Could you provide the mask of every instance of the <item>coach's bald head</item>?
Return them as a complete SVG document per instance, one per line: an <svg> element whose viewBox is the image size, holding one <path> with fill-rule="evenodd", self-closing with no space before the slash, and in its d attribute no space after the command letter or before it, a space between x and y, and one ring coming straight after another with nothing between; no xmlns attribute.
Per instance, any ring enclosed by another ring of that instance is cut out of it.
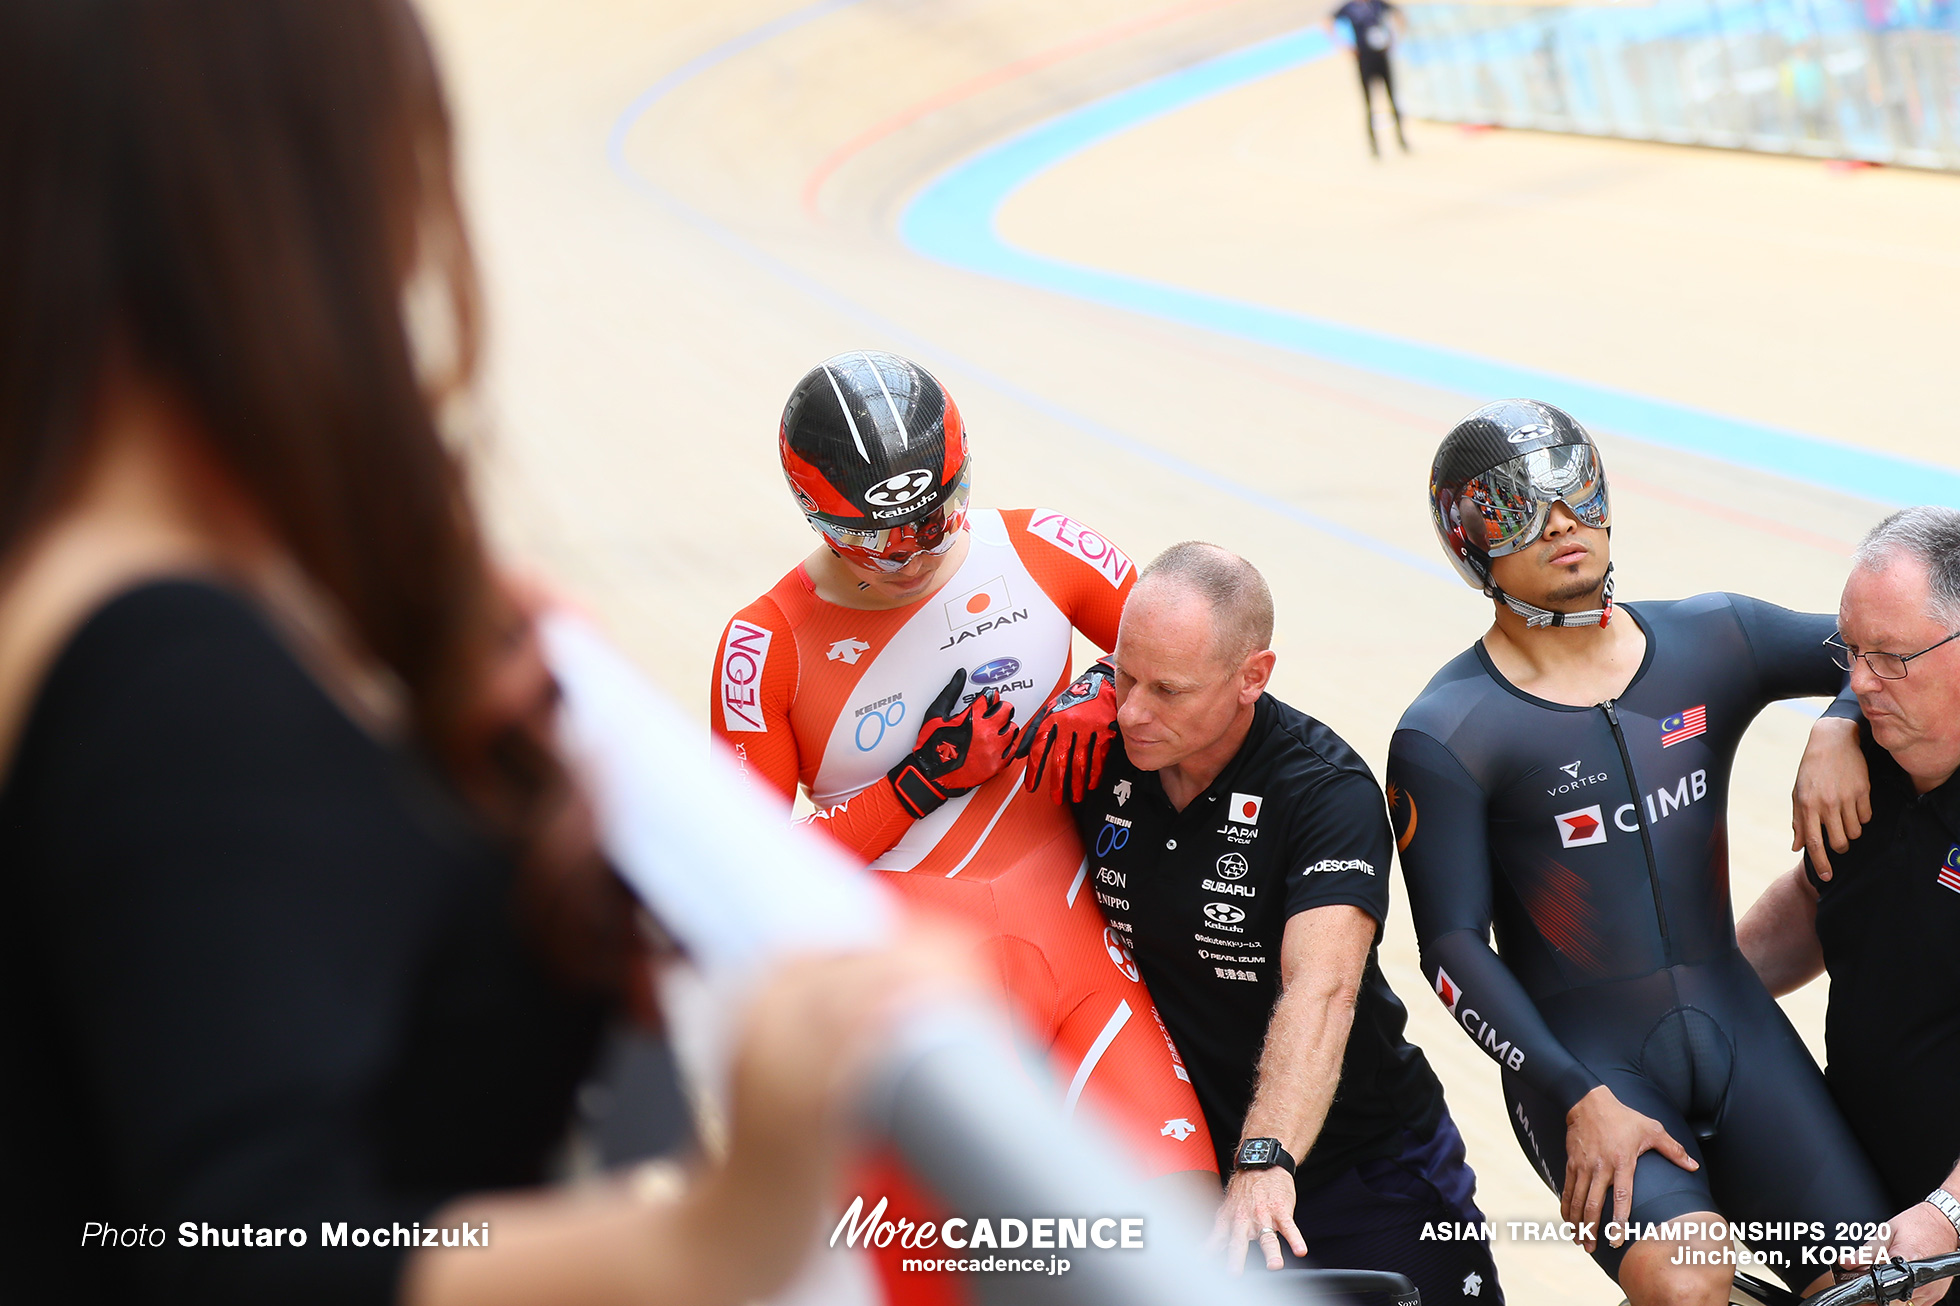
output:
<svg viewBox="0 0 1960 1306"><path fill-rule="evenodd" d="M1162 770L1235 748L1271 675L1274 612L1270 589L1256 567L1217 545L1191 541L1172 546L1142 570L1123 613L1116 649L1118 718L1128 759L1144 770Z"/></svg>
<svg viewBox="0 0 1960 1306"><path fill-rule="evenodd" d="M1209 612L1208 650L1214 661L1234 667L1249 655L1269 648L1274 628L1274 607L1270 589L1260 572L1246 560L1217 545L1189 540L1168 548L1142 570L1129 603L1129 611L1137 611L1140 600L1147 615L1161 615L1163 609L1196 600Z"/></svg>

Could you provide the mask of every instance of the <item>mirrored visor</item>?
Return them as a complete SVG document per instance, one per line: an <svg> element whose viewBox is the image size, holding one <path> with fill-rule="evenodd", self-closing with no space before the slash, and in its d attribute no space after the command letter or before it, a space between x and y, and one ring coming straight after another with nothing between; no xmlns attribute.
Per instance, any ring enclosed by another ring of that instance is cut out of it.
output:
<svg viewBox="0 0 1960 1306"><path fill-rule="evenodd" d="M903 569L917 553L939 555L952 547L964 525L970 482L964 471L942 505L925 516L898 526L869 531L849 529L810 515L807 519L835 550L857 564L893 573Z"/></svg>
<svg viewBox="0 0 1960 1306"><path fill-rule="evenodd" d="M1459 500L1459 516L1472 543L1480 543L1488 557L1502 557L1530 545L1542 535L1552 504L1563 502L1582 524L1600 529L1610 525L1610 511L1603 469L1594 447L1582 443L1534 450L1506 462L1466 482ZM1482 541L1477 540L1477 525L1482 524Z"/></svg>

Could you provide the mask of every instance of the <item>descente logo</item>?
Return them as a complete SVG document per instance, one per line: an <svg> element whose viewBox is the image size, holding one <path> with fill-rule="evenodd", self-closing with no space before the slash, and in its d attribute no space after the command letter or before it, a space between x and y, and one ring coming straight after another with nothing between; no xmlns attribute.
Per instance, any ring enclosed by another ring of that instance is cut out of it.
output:
<svg viewBox="0 0 1960 1306"><path fill-rule="evenodd" d="M1360 859L1325 859L1306 868L1304 874L1323 873L1331 873L1349 870L1360 870L1371 877L1377 873L1370 863Z"/></svg>

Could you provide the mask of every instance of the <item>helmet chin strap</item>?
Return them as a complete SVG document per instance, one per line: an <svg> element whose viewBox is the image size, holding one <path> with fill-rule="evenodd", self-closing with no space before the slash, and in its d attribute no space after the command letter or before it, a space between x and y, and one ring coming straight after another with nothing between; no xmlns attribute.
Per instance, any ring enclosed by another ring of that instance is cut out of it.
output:
<svg viewBox="0 0 1960 1306"><path fill-rule="evenodd" d="M1485 594L1501 601L1514 612L1525 618L1528 628L1552 627L1607 626L1612 610L1614 585L1613 565L1610 561L1602 585L1603 606L1597 609L1575 612L1556 612L1527 603L1504 592L1493 583L1486 584Z"/></svg>

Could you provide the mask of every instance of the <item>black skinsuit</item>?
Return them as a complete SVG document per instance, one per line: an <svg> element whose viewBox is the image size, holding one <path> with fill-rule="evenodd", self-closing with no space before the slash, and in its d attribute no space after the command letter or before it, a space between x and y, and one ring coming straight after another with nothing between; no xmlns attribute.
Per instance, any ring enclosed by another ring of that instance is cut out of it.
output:
<svg viewBox="0 0 1960 1306"><path fill-rule="evenodd" d="M1881 1221L1892 1213L1803 1043L1736 947L1728 877L1726 804L1734 752L1749 722L1772 699L1838 694L1846 680L1820 642L1835 630L1833 617L1794 613L1748 597L1716 593L1679 601L1624 605L1648 636L1645 660L1618 700L1585 709L1546 702L1511 687L1478 644L1446 665L1404 715L1390 749L1389 789L1424 972L1462 1026L1502 1065L1508 1114L1521 1146L1554 1191L1564 1183L1566 1110L1603 1082L1623 1104L1658 1120L1704 1167L1691 1174L1651 1150L1637 1162L1632 1207L1636 1225L1713 1209L1733 1221L1822 1222L1823 1230L1768 1230L1747 1243L1787 1258L1777 1271L1795 1288L1829 1268L1802 1258L1802 1247L1845 1240L1837 1221ZM1595 1259L1612 1274L1624 1252L1600 1237Z"/></svg>

